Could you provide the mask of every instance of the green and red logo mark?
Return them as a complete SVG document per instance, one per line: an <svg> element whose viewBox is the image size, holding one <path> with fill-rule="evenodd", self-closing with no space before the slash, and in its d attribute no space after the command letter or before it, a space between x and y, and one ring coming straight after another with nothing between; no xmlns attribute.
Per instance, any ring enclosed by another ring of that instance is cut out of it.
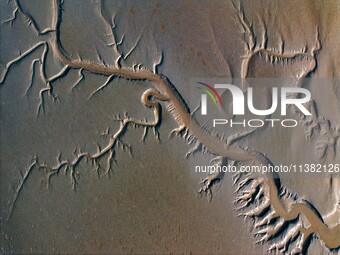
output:
<svg viewBox="0 0 340 255"><path fill-rule="evenodd" d="M199 84L205 87L201 88L203 87L197 87L198 89L203 91L206 94L201 94L201 113L202 115L206 115L207 113L207 95L208 95L216 106L218 101L221 107L222 105L222 101L221 97L213 86L210 85L202 82L196 82Z"/></svg>
<svg viewBox="0 0 340 255"><path fill-rule="evenodd" d="M205 92L211 99L214 103L216 106L217 100L222 107L222 100L220 96L214 87L208 84L202 82L198 82L198 84L202 85L207 88L196 87L199 89Z"/></svg>

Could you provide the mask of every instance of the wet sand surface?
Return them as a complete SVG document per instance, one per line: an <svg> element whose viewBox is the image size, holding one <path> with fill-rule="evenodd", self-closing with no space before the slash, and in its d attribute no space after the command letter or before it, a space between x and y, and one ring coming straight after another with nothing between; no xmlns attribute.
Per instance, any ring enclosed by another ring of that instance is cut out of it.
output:
<svg viewBox="0 0 340 255"><path fill-rule="evenodd" d="M243 1L241 5L228 1L63 1L60 14L56 15L54 1L1 1L0 57L1 63L0 168L1 254L181 254L265 254L272 245L286 243L290 252L297 247L300 239L284 240L294 232L294 226L300 222L306 228L311 225L318 231L324 226L334 227L340 222L339 193L339 174L317 177L280 175L281 186L291 195L278 197L288 208L291 201L308 200L307 208L316 208L318 221L306 220L309 210L301 209L300 217L294 219L273 238L254 245L261 237L254 237L254 224L258 217L239 217L234 202L237 195L231 174L226 174L223 180L212 187L213 197L196 193L203 186L199 182L207 174L194 172L193 165L203 159L207 162L213 155L198 152L186 159L185 155L192 146L178 136L168 139L169 133L185 121L185 116L177 120L169 109L181 106L174 103L179 97L170 95L170 104L153 94L161 106L160 122L155 129L160 141L155 138L153 128L149 128L144 144L142 140L144 127L127 126L114 149L115 154L111 161L107 153L96 160L80 160L74 168L61 168L48 182L49 167L57 166L59 161L72 161L84 152L93 155L100 154L120 127L115 117L125 118L124 113L137 120L147 119L151 123L155 116L152 104L147 109L140 99L146 90L155 86L160 93L167 94L158 87L169 84L158 80L158 74L165 75L191 110L198 106L191 84L192 79L219 78L262 78L290 79L306 73L307 80L301 85L311 91L318 115L312 124L316 125L312 139L306 139L309 124L292 129L278 128L261 130L238 142L238 146L251 148L266 155L275 164L340 163L339 148L340 103L339 74L339 1L298 1ZM314 235L304 243L303 254L338 254L339 230L329 239ZM265 23L267 53L251 55L243 43L251 37L241 29L242 16L249 23L256 42L255 50L260 47ZM97 74L83 66L82 62L116 67L118 57L124 73L121 77ZM134 80L124 78L132 69L124 69L138 64L150 71ZM58 16L57 34L53 31L38 36L35 28L41 31L54 26ZM302 56L292 58L285 63L281 54L301 52ZM228 128L220 131L227 137L241 130ZM51 81L52 88L47 86L44 77L52 77L59 72L60 76ZM65 64L62 54L68 58L70 68L64 73L60 73ZM257 98L265 105L264 91L259 88ZM37 44L37 48L22 58L19 57ZM249 61L246 74L244 68L247 52ZM204 120L197 117L198 127L204 126ZM224 92L221 99L228 101L231 96ZM271 199L272 209L280 205ZM298 119L294 112L290 112L288 117ZM271 227L278 223L274 220L265 226ZM18 55L20 60L8 66ZM196 133L188 128L188 133L194 137ZM256 208L256 200L248 209ZM56 37L61 41L55 47ZM113 164L108 172L108 162Z"/></svg>

